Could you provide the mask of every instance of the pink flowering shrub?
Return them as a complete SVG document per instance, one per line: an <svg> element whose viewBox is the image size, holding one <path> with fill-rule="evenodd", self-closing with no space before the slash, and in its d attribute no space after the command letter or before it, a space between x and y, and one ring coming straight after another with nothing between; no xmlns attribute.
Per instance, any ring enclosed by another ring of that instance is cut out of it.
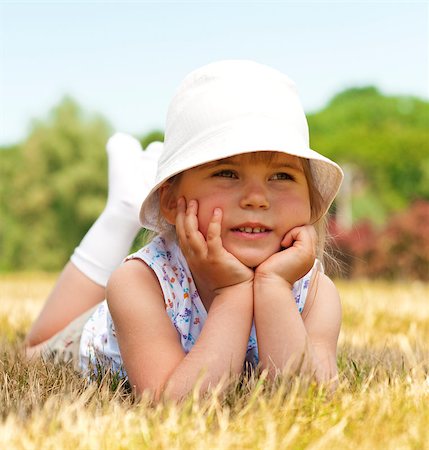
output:
<svg viewBox="0 0 429 450"><path fill-rule="evenodd" d="M369 222L361 222L357 224L350 230L340 230L335 220L331 221L329 226L334 256L339 259L344 276L352 278L360 277L394 279L416 279L429 281L429 202L420 200L415 202L406 210L391 217L383 228L378 229Z"/></svg>

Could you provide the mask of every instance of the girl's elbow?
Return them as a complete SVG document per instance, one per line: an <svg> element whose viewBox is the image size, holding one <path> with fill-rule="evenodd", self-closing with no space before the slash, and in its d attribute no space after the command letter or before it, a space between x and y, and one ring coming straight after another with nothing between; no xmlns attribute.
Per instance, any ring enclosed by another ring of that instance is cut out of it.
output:
<svg viewBox="0 0 429 450"><path fill-rule="evenodd" d="M327 391L330 393L334 393L338 387L339 383L338 372L336 362L334 362L326 366L320 366L316 368L315 375L315 379L318 385L322 387L326 387Z"/></svg>
<svg viewBox="0 0 429 450"><path fill-rule="evenodd" d="M165 395L165 385L158 385L150 386L146 384L137 382L133 382L129 379L129 383L131 387L133 393L138 401L147 400L152 403L158 404L162 399L167 398Z"/></svg>
<svg viewBox="0 0 429 450"><path fill-rule="evenodd" d="M179 402L185 398L188 393L192 390L192 386L186 385L182 383L175 382L174 377L171 377L158 383L156 382L151 384L139 382L138 381L132 384L132 388L134 393L139 400L143 398L149 399L152 403L158 403L164 401L168 401Z"/></svg>

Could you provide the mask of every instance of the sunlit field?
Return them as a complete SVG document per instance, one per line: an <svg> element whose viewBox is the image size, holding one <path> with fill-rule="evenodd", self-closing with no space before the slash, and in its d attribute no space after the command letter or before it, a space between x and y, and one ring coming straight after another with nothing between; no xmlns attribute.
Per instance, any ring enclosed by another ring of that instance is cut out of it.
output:
<svg viewBox="0 0 429 450"><path fill-rule="evenodd" d="M399 283L337 282L342 297L344 318L339 348L340 387L332 398L323 390L303 380L282 378L275 383L266 381L264 376L231 380L227 390L217 389L202 399L193 394L181 404L162 403L154 406L146 399L138 402L121 386L106 378L97 384L84 381L67 366L55 366L39 360L28 363L21 356L20 349L25 333L51 287L55 277L46 275L4 275L0 277L0 449L190 449L195 448L232 449L420 449L429 448L429 285L418 283Z"/></svg>

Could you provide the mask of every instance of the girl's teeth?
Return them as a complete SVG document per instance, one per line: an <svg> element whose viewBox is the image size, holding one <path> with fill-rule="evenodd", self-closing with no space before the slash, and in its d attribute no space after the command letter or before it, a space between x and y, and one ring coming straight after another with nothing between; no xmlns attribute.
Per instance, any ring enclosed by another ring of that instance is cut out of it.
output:
<svg viewBox="0 0 429 450"><path fill-rule="evenodd" d="M239 231L249 233L256 233L265 232L265 228L255 227L256 228L246 227L241 227L240 226Z"/></svg>

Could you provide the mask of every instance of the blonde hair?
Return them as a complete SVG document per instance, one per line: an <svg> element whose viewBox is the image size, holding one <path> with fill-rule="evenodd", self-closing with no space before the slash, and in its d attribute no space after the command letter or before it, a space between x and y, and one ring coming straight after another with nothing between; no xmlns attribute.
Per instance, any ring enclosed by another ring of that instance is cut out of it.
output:
<svg viewBox="0 0 429 450"><path fill-rule="evenodd" d="M315 184L311 169L311 162L307 159L301 159L305 176L306 176L308 187L310 200L311 214L311 222L315 229L317 236L316 257L324 264L325 252L327 233L327 215L323 215L323 200Z"/></svg>

